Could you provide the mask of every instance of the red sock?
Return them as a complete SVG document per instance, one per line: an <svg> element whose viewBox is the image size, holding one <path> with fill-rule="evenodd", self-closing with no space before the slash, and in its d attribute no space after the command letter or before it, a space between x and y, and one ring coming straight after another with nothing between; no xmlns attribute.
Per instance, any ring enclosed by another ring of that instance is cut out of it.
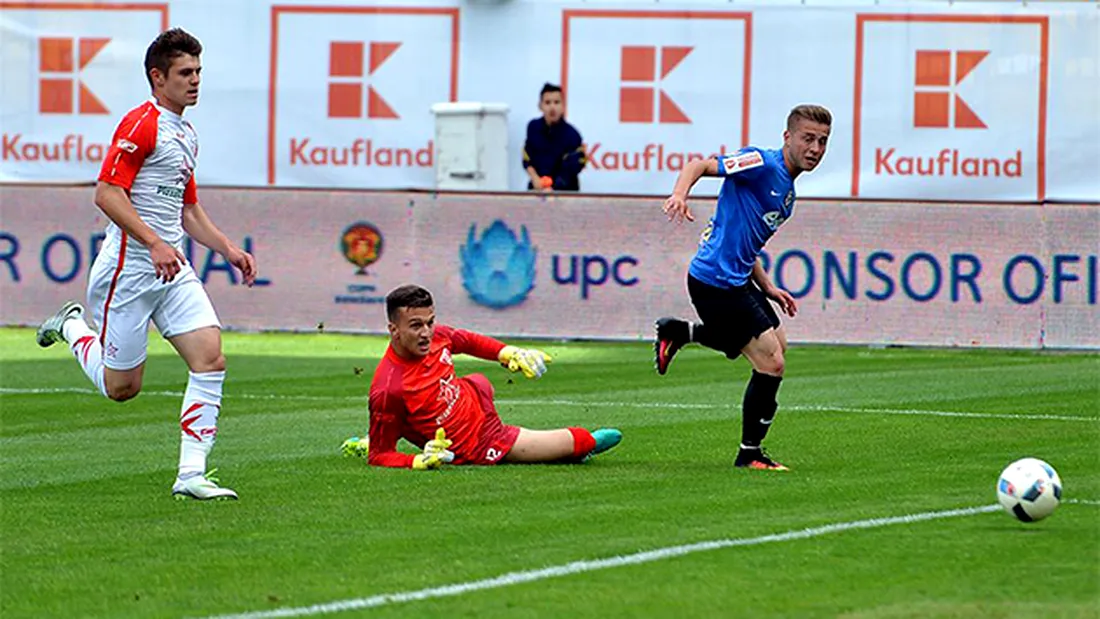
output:
<svg viewBox="0 0 1100 619"><path fill-rule="evenodd" d="M569 427L568 429L572 435L574 440L573 455L576 458L581 458L589 454L596 447L596 441L592 434L586 429L574 427Z"/></svg>

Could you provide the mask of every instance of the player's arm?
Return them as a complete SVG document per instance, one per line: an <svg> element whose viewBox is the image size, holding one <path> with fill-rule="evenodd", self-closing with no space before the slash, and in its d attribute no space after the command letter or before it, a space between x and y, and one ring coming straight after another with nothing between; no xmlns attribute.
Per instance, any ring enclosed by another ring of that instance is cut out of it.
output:
<svg viewBox="0 0 1100 619"><path fill-rule="evenodd" d="M787 291L782 289L775 285L765 271L761 260L757 258L750 276L751 278L765 295L776 302L784 313L792 317L797 313L797 305L793 296Z"/></svg>
<svg viewBox="0 0 1100 619"><path fill-rule="evenodd" d="M452 443L447 439L442 428L437 429L436 438L427 442L421 454L409 454L398 452L396 448L405 416L404 410L399 406L388 405L394 400L394 396L385 393L372 391L370 399L370 419L368 461L369 465L393 468L407 468L415 470L425 470L438 469L442 464L452 462L455 455L448 450Z"/></svg>
<svg viewBox="0 0 1100 619"><path fill-rule="evenodd" d="M101 168L94 196L96 206L129 237L146 247L149 251L157 277L166 282L173 280L186 260L184 255L158 236L153 229L141 219L130 199L129 192L137 175L147 158L154 151L156 140L156 121L145 114L140 116L127 116L120 124L116 131Z"/></svg>
<svg viewBox="0 0 1100 619"><path fill-rule="evenodd" d="M524 349L509 345L489 336L466 330L453 328L445 325L438 325L437 330L450 338L453 352L459 354L465 354L486 360L497 361L511 372L522 372L528 378L539 378L546 372L546 364L552 360L547 353L534 349Z"/></svg>
<svg viewBox="0 0 1100 619"><path fill-rule="evenodd" d="M571 184L576 184L580 173L587 164L587 157L582 138L578 131L569 126L572 130L564 144L564 153L561 168L562 172L559 179L555 179L555 188L563 188Z"/></svg>
<svg viewBox="0 0 1100 619"><path fill-rule="evenodd" d="M526 139L522 151L522 164L531 182L533 190L545 190L550 188L543 187L541 177L533 164L529 153L538 148L537 142L538 138L535 127L535 121L528 123Z"/></svg>
<svg viewBox="0 0 1100 619"><path fill-rule="evenodd" d="M706 159L694 159L686 163L678 176L671 195L666 200L663 206L663 212L668 216L669 220L679 223L683 221L694 221L694 216L687 205L687 198L691 190L702 176L719 176L718 160L714 158Z"/></svg>
<svg viewBox="0 0 1100 619"><path fill-rule="evenodd" d="M396 449L405 415L402 405L397 405L392 401L397 398L384 392L372 390L369 400L370 419L368 461L369 465L396 468L412 468L414 456L412 454L400 453Z"/></svg>
<svg viewBox="0 0 1100 619"><path fill-rule="evenodd" d="M182 224L184 229L191 238L225 257L230 263L240 270L245 284L251 286L255 282L257 271L254 259L252 255L242 250L230 241L211 220L197 200L194 177L192 177L185 190L185 204L182 216Z"/></svg>

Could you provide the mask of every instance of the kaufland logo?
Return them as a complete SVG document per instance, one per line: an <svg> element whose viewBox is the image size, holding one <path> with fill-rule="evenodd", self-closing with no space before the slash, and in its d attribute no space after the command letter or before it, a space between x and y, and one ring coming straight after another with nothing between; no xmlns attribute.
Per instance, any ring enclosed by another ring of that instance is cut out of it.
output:
<svg viewBox="0 0 1100 619"><path fill-rule="evenodd" d="M987 129L987 125L957 91L959 86L990 53L985 50L916 50L914 63L913 127L917 129ZM899 153L896 147L877 147L875 151L875 175L908 176L1019 177L1022 173L1022 151L1018 149L1011 155L1005 158L970 156L959 149L944 148L934 155L914 156Z"/></svg>
<svg viewBox="0 0 1100 619"><path fill-rule="evenodd" d="M331 41L328 46L329 55L327 109L327 118L334 119L396 120L401 117L369 81L401 46L401 42L365 42ZM292 137L290 141L290 164L305 166L359 166L432 168L433 164L433 149L431 141L419 148L397 147L378 143L370 138L357 138L349 144L332 146L317 144L309 137Z"/></svg>
<svg viewBox="0 0 1100 619"><path fill-rule="evenodd" d="M667 191L668 176L645 173L676 173L689 161L734 150L747 141L751 75L752 14L734 11L678 11L598 8L563 10L562 83L566 99L566 117L583 132L588 160L584 185L592 191L621 190L623 180L618 174L631 174L635 192Z"/></svg>
<svg viewBox="0 0 1100 619"><path fill-rule="evenodd" d="M621 52L620 123L691 123L690 119L668 94L659 85L691 52L693 48L686 46L623 46Z"/></svg>
<svg viewBox="0 0 1100 619"><path fill-rule="evenodd" d="M343 185L423 183L434 162L432 103L456 100L458 9L440 7L428 9L378 6L273 6L272 56L275 60L269 97L270 108L268 170L268 183L277 183L277 175L292 183Z"/></svg>
<svg viewBox="0 0 1100 619"><path fill-rule="evenodd" d="M38 95L37 110L40 115L99 116L110 114L107 107L82 78L82 72L110 42L111 38L97 37L42 37L37 40ZM0 162L97 162L103 160L109 145L88 140L82 134L69 134L56 141L45 141L30 139L21 132L13 133L4 132L0 137Z"/></svg>
<svg viewBox="0 0 1100 619"><path fill-rule="evenodd" d="M977 198L1026 200L1043 199L1045 191L1045 146L1048 20L1042 16L900 14L870 13L857 15L853 138L852 195L865 197L943 199Z"/></svg>
<svg viewBox="0 0 1100 619"><path fill-rule="evenodd" d="M39 52L39 113L44 114L109 114L108 109L81 78L81 73L94 58L112 39L106 38L40 38L38 42Z"/></svg>
<svg viewBox="0 0 1100 619"><path fill-rule="evenodd" d="M917 50L915 58L915 88L913 104L915 127L936 128L985 129L986 125L958 93L957 86L989 55L989 51Z"/></svg>
<svg viewBox="0 0 1100 619"><path fill-rule="evenodd" d="M347 118L398 119L398 115L367 79L376 73L401 45L400 42L349 42L334 42L330 43L329 63L328 108L328 118ZM369 60L364 71L364 57L369 49Z"/></svg>

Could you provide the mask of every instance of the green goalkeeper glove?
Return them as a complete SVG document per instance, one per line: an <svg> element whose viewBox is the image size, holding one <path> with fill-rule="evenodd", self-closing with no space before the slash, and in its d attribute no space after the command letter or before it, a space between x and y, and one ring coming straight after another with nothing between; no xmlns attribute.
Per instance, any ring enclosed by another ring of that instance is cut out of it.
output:
<svg viewBox="0 0 1100 619"><path fill-rule="evenodd" d="M417 470L423 470L438 469L445 463L451 463L454 459L454 454L448 448L452 445L453 441L446 439L445 430L441 427L437 429L435 439L428 441L425 445L422 454L419 454L414 457L412 469Z"/></svg>
<svg viewBox="0 0 1100 619"><path fill-rule="evenodd" d="M552 360L548 354L535 349L522 349L509 345L503 348L498 355L498 359L502 365L512 372L522 371L526 378L539 379L546 371L546 364Z"/></svg>

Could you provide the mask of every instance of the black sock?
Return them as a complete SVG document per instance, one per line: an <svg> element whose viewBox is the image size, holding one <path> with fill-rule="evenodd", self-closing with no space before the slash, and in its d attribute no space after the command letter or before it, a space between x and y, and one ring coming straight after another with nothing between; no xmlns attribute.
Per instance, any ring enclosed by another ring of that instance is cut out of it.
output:
<svg viewBox="0 0 1100 619"><path fill-rule="evenodd" d="M776 396L783 377L763 374L754 370L744 393L743 406L742 435L741 443L745 447L752 448L759 447L766 435L776 414L777 406Z"/></svg>

